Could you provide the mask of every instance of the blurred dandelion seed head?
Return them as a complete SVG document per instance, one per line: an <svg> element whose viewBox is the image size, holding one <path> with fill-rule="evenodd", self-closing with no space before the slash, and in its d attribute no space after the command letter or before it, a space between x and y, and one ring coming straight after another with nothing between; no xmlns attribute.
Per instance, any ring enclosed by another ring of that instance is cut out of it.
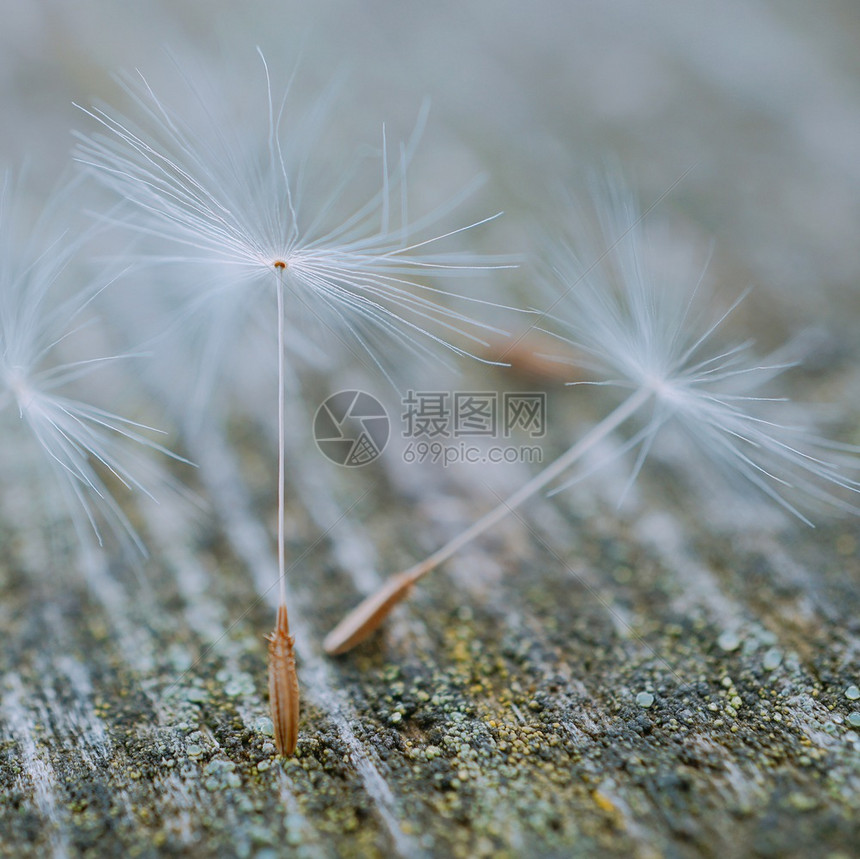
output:
<svg viewBox="0 0 860 859"><path fill-rule="evenodd" d="M592 246L572 241L555 248L550 278L553 283L550 310L559 336L585 356L583 363L594 376L593 384L631 389L652 394L645 425L626 442L621 451L638 450L628 486L634 481L663 429L670 425L680 428L693 449L696 468L707 461L726 478L757 489L796 518L812 524L800 508L826 506L854 513L860 512L852 498L860 489L856 476L860 465L857 448L828 441L808 428L815 418L812 412L769 393L765 387L794 363L777 354L764 361L755 360L750 341L714 348L711 344L745 294L737 298L723 313L714 312L714 298L706 286L706 268L679 271L673 283L663 278L653 264L643 215L632 193L614 179L594 190L593 201L599 243Z"/></svg>
<svg viewBox="0 0 860 859"><path fill-rule="evenodd" d="M82 539L89 529L101 544L103 524L122 541L145 551L135 530L105 480L148 494L143 475L150 484L157 482L157 468L140 451L145 448L172 455L148 437L151 428L89 403L84 383L93 373L125 356L78 354L76 336L86 329L88 336L77 339L91 342L93 318L86 319L94 301L113 279L89 280L75 261L89 234L74 237L53 231L50 225L64 192L49 201L40 217L29 223L23 208L21 187L6 175L0 203L0 420L16 408L19 427L5 427L3 448L4 474L13 476L16 504L32 493L43 500L55 494L42 485L35 494L31 485L40 474L47 477L66 503L66 510Z"/></svg>

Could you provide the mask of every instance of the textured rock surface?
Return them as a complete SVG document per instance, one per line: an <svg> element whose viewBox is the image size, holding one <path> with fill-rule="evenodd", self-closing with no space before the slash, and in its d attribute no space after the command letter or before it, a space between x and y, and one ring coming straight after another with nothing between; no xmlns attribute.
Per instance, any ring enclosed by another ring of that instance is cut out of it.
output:
<svg viewBox="0 0 860 859"><path fill-rule="evenodd" d="M120 571L90 569L90 585L47 582L10 537L2 569L2 846L9 855L159 855L276 855L290 845L309 855L661 855L821 855L850 855L856 842L860 761L856 665L858 622L856 524L832 525L782 538L709 536L664 502L646 480L638 513L617 519L610 506L583 514L544 501L421 586L382 637L332 662L320 655L320 637L353 601L360 570L378 555L393 558L453 526L448 483L408 505L395 503L380 484L362 502L363 526L342 519L322 541L301 510L294 517L294 610L304 705L298 756L283 764L275 758L265 698L265 632L273 621L268 599L250 594L248 569L262 593L270 587L268 489L257 503L244 494L227 452L215 449L223 526L196 542L162 509L146 510L145 525L161 547L163 562L149 565L143 585Z"/></svg>

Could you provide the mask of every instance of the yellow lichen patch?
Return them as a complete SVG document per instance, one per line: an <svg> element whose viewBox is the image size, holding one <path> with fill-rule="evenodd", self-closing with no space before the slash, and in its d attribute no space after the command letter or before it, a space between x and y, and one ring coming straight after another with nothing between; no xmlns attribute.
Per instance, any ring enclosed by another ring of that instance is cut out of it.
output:
<svg viewBox="0 0 860 859"><path fill-rule="evenodd" d="M608 814L617 814L617 809L612 800L599 790L594 790L592 796L596 804L600 809Z"/></svg>

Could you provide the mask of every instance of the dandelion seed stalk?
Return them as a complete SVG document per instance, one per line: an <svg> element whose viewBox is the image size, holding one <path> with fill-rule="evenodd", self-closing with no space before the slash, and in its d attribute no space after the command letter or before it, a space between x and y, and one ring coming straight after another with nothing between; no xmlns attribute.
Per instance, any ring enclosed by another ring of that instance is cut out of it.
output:
<svg viewBox="0 0 860 859"><path fill-rule="evenodd" d="M639 448L627 486L632 485L663 428L671 422L690 445L698 469L708 463L735 483L754 489L804 523L813 524L801 510L802 502L827 505L857 515L860 506L848 499L860 492L860 482L853 476L860 466L859 448L834 443L806 431L792 420L778 421L763 412L787 406L785 399L757 394L758 387L792 365L784 362L761 364L749 359L748 342L708 353L704 347L743 297L736 300L715 322L702 326L693 311L703 282L704 270L673 285L652 262L635 199L621 186L610 182L595 195L595 208L603 244L592 265L584 265L572 242L558 246L550 269L556 296L549 309L558 309L559 317L548 320L563 331L556 335L583 356L583 366L596 375L592 384L613 386L634 392L578 442L501 504L425 560L393 578L381 590L364 601L327 636L324 647L330 653L342 653L370 635L421 578L575 464L603 438L650 405L644 425L625 442L617 455ZM580 479L576 477L558 488L565 488Z"/></svg>
<svg viewBox="0 0 860 859"><path fill-rule="evenodd" d="M290 635L286 591L285 548L285 410L284 378L286 369L283 295L285 262L275 261L278 325L278 522L277 526L279 598L275 628L269 637L269 682L270 706L277 750L280 755L287 756L294 754L297 744L300 701L298 683L293 652L294 638Z"/></svg>
<svg viewBox="0 0 860 859"><path fill-rule="evenodd" d="M412 588L420 579L446 561L462 548L491 528L576 463L592 448L637 412L653 394L650 390L642 389L636 391L559 457L514 493L426 559L392 578L381 588L363 601L345 617L325 639L323 648L332 655L346 652L370 636L383 622L396 605L408 596Z"/></svg>

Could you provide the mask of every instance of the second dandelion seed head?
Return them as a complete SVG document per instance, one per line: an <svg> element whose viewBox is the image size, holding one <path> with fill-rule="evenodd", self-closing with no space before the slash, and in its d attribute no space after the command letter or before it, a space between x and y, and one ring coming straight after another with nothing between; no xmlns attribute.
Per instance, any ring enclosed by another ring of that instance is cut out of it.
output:
<svg viewBox="0 0 860 859"><path fill-rule="evenodd" d="M649 211L638 208L634 195L618 182L609 181L594 195L593 206L599 230L589 236L598 243L572 239L557 249L551 278L555 291L549 312L557 335L585 356L583 363L593 374L594 384L632 389L650 405L639 430L630 437L620 451L639 450L628 486L634 481L662 431L670 422L682 431L695 455L696 472L705 460L731 482L757 490L793 516L812 524L800 508L824 506L858 513L856 498L860 485L854 477L858 470L858 449L830 442L803 428L811 422L807 411L765 391L767 384L793 364L782 357L759 361L753 354L748 341L714 348L716 335L746 294L742 294L722 312L713 310L714 301L704 286L706 265L694 271L688 266L666 279L643 224Z"/></svg>

